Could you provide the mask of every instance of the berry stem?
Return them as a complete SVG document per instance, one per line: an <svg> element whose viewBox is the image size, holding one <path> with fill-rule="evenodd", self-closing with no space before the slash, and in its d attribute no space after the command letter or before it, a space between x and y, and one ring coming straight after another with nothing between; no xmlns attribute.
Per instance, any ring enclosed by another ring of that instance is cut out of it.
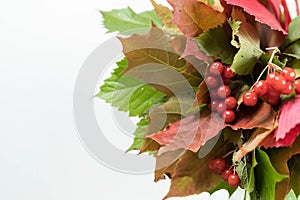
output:
<svg viewBox="0 0 300 200"><path fill-rule="evenodd" d="M234 153L235 150L233 150L229 152L222 156L222 158L225 158L231 154Z"/></svg>

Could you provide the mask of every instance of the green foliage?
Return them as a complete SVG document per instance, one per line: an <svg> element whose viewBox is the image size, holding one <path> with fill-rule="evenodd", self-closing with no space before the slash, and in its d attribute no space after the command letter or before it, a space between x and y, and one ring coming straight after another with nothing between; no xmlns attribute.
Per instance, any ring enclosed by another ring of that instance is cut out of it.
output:
<svg viewBox="0 0 300 200"><path fill-rule="evenodd" d="M149 124L149 119L145 118L142 118L137 124L137 128L134 133L134 139L133 144L127 149L127 153L129 151L136 150L140 150L142 147L145 132Z"/></svg>
<svg viewBox="0 0 300 200"><path fill-rule="evenodd" d="M280 182L282 180L288 176L286 176L278 173L274 168L267 153L257 148L256 153L256 159L258 164L255 168L255 187L259 194L261 200L262 199L275 199L275 191L276 183Z"/></svg>
<svg viewBox="0 0 300 200"><path fill-rule="evenodd" d="M300 194L300 186L299 182L300 178L300 154L296 154L298 155L295 155L288 161L288 165L290 173L290 183L291 187L296 195L299 196Z"/></svg>
<svg viewBox="0 0 300 200"><path fill-rule="evenodd" d="M104 27L109 31L107 32L119 32L126 35L130 35L134 33L145 33L149 31L152 25L152 21L157 25L155 26L162 27L161 23L156 14L154 11L147 11L143 13L137 14L130 8L128 8L130 7L122 9L109 11L100 11L103 17L103 23Z"/></svg>
<svg viewBox="0 0 300 200"><path fill-rule="evenodd" d="M222 62L226 63L227 64L231 64L234 56L236 52L236 49L232 46L230 42L230 38L226 33L222 27L217 27L219 28L212 29L202 34L198 37L195 40L203 51L209 56L213 56L222 60Z"/></svg>
<svg viewBox="0 0 300 200"><path fill-rule="evenodd" d="M144 83L140 80L126 74L120 74L126 67L128 63L126 59L125 59L117 63L118 67L112 74L112 76L104 81L105 84L100 87L100 91L97 95L97 97L104 99L107 103L111 103L111 105L118 108L122 111L129 111L129 116L142 116L142 114L148 111L158 100L164 96L164 94L156 90L148 85Z"/></svg>

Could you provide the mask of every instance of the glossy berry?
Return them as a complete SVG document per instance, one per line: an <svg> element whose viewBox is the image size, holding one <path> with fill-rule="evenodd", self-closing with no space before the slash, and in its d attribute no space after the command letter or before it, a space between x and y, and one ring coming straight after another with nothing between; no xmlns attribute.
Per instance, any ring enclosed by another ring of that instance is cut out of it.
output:
<svg viewBox="0 0 300 200"><path fill-rule="evenodd" d="M272 87L276 90L280 91L284 90L287 86L287 82L285 78L281 75L276 75L273 81Z"/></svg>
<svg viewBox="0 0 300 200"><path fill-rule="evenodd" d="M261 80L257 82L254 87L254 90L257 95L261 97L266 95L268 91L268 85L266 81L262 80Z"/></svg>
<svg viewBox="0 0 300 200"><path fill-rule="evenodd" d="M267 75L266 82L269 83L267 84L271 86L275 83L273 82L276 76L276 73L271 73Z"/></svg>
<svg viewBox="0 0 300 200"><path fill-rule="evenodd" d="M295 92L298 94L300 94L300 79L296 80L295 80L294 84Z"/></svg>
<svg viewBox="0 0 300 200"><path fill-rule="evenodd" d="M228 87L229 86L223 85L219 87L217 92L219 97L224 99L230 95L231 91L232 90Z"/></svg>
<svg viewBox="0 0 300 200"><path fill-rule="evenodd" d="M231 174L233 175L229 175L228 180L227 180L230 186L235 187L240 185L240 179L238 175L236 174Z"/></svg>
<svg viewBox="0 0 300 200"><path fill-rule="evenodd" d="M221 174L224 170L226 166L226 163L224 159L220 158L216 158L211 160L210 160L208 164L209 169L214 173Z"/></svg>
<svg viewBox="0 0 300 200"><path fill-rule="evenodd" d="M279 91L273 88L273 86L269 85L268 86L268 91L266 96L278 96L279 97L281 93L281 91Z"/></svg>
<svg viewBox="0 0 300 200"><path fill-rule="evenodd" d="M218 93L216 89L212 89L209 91L210 97L210 99L213 100L218 100L219 98Z"/></svg>
<svg viewBox="0 0 300 200"><path fill-rule="evenodd" d="M293 69L289 67L284 67L286 68L283 68L280 74L287 80L285 81L287 81L291 82L295 80L296 76L296 74L294 70L295 69Z"/></svg>
<svg viewBox="0 0 300 200"><path fill-rule="evenodd" d="M228 177L234 173L232 169L227 169L223 171L221 175L224 180L227 181L228 181Z"/></svg>
<svg viewBox="0 0 300 200"><path fill-rule="evenodd" d="M269 94L267 94L267 102L271 105L275 106L279 104L280 102L280 96L273 96Z"/></svg>
<svg viewBox="0 0 300 200"><path fill-rule="evenodd" d="M212 111L216 111L216 108L219 103L220 102L215 101L211 101L209 105L210 105L211 112Z"/></svg>
<svg viewBox="0 0 300 200"><path fill-rule="evenodd" d="M215 62L212 64L211 65L209 69L209 72L213 75L221 75L224 69L224 67L222 63L220 62Z"/></svg>
<svg viewBox="0 0 300 200"><path fill-rule="evenodd" d="M235 112L232 110L226 110L223 114L223 118L225 121L225 123L230 123L234 121L235 119Z"/></svg>
<svg viewBox="0 0 300 200"><path fill-rule="evenodd" d="M222 115L226 109L226 104L223 102L219 102L217 105L216 109L219 114Z"/></svg>
<svg viewBox="0 0 300 200"><path fill-rule="evenodd" d="M228 78L226 78L223 76L222 78L224 85L229 85L231 82L232 81Z"/></svg>
<svg viewBox="0 0 300 200"><path fill-rule="evenodd" d="M225 66L224 70L223 71L223 77L230 79L234 77L235 75L235 74L230 68L230 66Z"/></svg>
<svg viewBox="0 0 300 200"><path fill-rule="evenodd" d="M287 95L291 94L293 90L292 83L291 82L287 82L287 86L283 91L282 89L281 93Z"/></svg>
<svg viewBox="0 0 300 200"><path fill-rule="evenodd" d="M225 99L226 109L234 109L236 106L237 102L236 98L235 98L231 96L230 96Z"/></svg>
<svg viewBox="0 0 300 200"><path fill-rule="evenodd" d="M217 87L219 83L217 79L213 76L208 76L205 80L205 82L208 88L216 88Z"/></svg>
<svg viewBox="0 0 300 200"><path fill-rule="evenodd" d="M244 93L243 97L243 101L246 106L255 106L258 100L258 97L256 93L254 92L248 92Z"/></svg>

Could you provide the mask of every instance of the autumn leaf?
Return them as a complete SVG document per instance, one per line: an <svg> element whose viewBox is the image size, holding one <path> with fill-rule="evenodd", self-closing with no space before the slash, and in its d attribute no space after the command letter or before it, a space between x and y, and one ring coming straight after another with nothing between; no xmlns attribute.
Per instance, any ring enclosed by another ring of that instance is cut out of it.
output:
<svg viewBox="0 0 300 200"><path fill-rule="evenodd" d="M130 37L126 38L119 38L123 46L123 51L128 61L128 67L122 72L125 73L136 67L142 66L144 64L155 63L163 65L172 68L181 68L185 65L185 61L179 57L172 48L170 44L170 39L164 32L157 28L153 28L148 34L141 35L135 34Z"/></svg>
<svg viewBox="0 0 300 200"><path fill-rule="evenodd" d="M210 7L210 6L196 0L168 0L174 9L174 17L173 21L185 35L192 37L198 36L200 34L207 31L212 28L214 28L222 24L227 20L225 14L219 12Z"/></svg>
<svg viewBox="0 0 300 200"><path fill-rule="evenodd" d="M283 34L287 34L287 33L282 27L280 23L272 13L258 1L256 0L250 0L252 1L246 0L225 0L225 2L231 5L238 6L242 8L249 14L255 17L255 20L261 23L265 24L269 26L273 29L282 32Z"/></svg>
<svg viewBox="0 0 300 200"><path fill-rule="evenodd" d="M172 177L170 189L168 193L164 199L172 197L181 197L190 195L194 194L198 194L213 188L223 182L222 178L218 175L211 172L208 168L208 163L211 159L222 156L234 148L231 141L225 141L223 137L220 138L210 153L204 157L200 158L198 154L190 151L186 151L179 160L176 165L175 173ZM206 148L205 146L202 148Z"/></svg>
<svg viewBox="0 0 300 200"><path fill-rule="evenodd" d="M299 95L293 100L287 101L281 106L280 113L278 121L278 128L269 136L265 139L261 145L265 147L266 148L288 146L292 145L295 140L296 139L300 132L300 97Z"/></svg>
<svg viewBox="0 0 300 200"><path fill-rule="evenodd" d="M299 196L300 192L300 154L296 154L298 155L294 155L288 162L288 165L290 173L290 183L291 187L297 196Z"/></svg>

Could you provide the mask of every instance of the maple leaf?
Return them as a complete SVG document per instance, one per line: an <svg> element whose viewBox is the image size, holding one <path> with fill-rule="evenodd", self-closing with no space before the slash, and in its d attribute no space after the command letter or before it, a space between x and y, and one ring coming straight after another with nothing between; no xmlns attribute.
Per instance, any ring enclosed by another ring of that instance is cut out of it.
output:
<svg viewBox="0 0 300 200"><path fill-rule="evenodd" d="M214 28L222 24L226 21L226 17L224 13L221 13L215 10L208 5L205 4L196 0L168 0L174 9L174 16L173 21L185 35L193 37L197 36L202 33L209 30L209 29Z"/></svg>
<svg viewBox="0 0 300 200"><path fill-rule="evenodd" d="M280 113L278 121L278 128L263 141L261 145L265 147L265 148L276 147L288 146L292 145L295 140L300 133L300 97L299 95L293 100L287 101L281 106Z"/></svg>
<svg viewBox="0 0 300 200"><path fill-rule="evenodd" d="M185 61L179 58L181 57L175 52L170 44L170 38L161 30L156 28L152 28L148 34L141 35L135 34L130 37L126 38L119 38L123 46L123 51L128 61L128 65L122 73L125 73L136 67L141 66L145 64L154 63L160 64L168 67L175 68L181 68L185 65Z"/></svg>
<svg viewBox="0 0 300 200"><path fill-rule="evenodd" d="M292 156L300 153L300 137L298 137L293 144L289 147L280 148L276 149L271 149L268 153L270 156L271 161L275 169L281 174L283 174L289 176L290 172L288 166L288 162L292 157ZM277 183L276 188L275 200L279 200L284 199L285 195L289 192L290 188L290 178L288 177L284 179L281 182Z"/></svg>
<svg viewBox="0 0 300 200"><path fill-rule="evenodd" d="M258 1L256 0L250 0L252 1L246 0L225 0L226 3L232 5L241 7L249 14L255 17L255 20L259 22L267 25L273 29L281 32L286 35L287 33L282 27L280 23L272 13Z"/></svg>
<svg viewBox="0 0 300 200"><path fill-rule="evenodd" d="M250 74L253 70L253 68L257 62L257 61L262 54L262 50L260 48L260 42L258 33L254 26L248 22L247 21L245 16L243 12L237 8L233 8L232 13L232 17L235 21L239 21L241 22L237 28L237 23L231 23L233 32L235 32L239 42L240 48L237 54L234 56L232 66L231 64L231 69L240 75L246 75Z"/></svg>
<svg viewBox="0 0 300 200"><path fill-rule="evenodd" d="M288 162L288 165L290 173L290 183L291 187L296 194L298 196L300 193L300 174L300 154L296 154L298 155L294 155Z"/></svg>
<svg viewBox="0 0 300 200"><path fill-rule="evenodd" d="M176 164L176 167L172 177L170 189L168 193L164 199L177 196L181 197L196 194L212 189L223 182L222 178L218 175L211 172L208 168L208 163L211 159L222 156L234 148L231 141L225 141L223 137L220 137L218 141L211 152L204 157L201 157L196 153L190 151L186 151L179 159Z"/></svg>

